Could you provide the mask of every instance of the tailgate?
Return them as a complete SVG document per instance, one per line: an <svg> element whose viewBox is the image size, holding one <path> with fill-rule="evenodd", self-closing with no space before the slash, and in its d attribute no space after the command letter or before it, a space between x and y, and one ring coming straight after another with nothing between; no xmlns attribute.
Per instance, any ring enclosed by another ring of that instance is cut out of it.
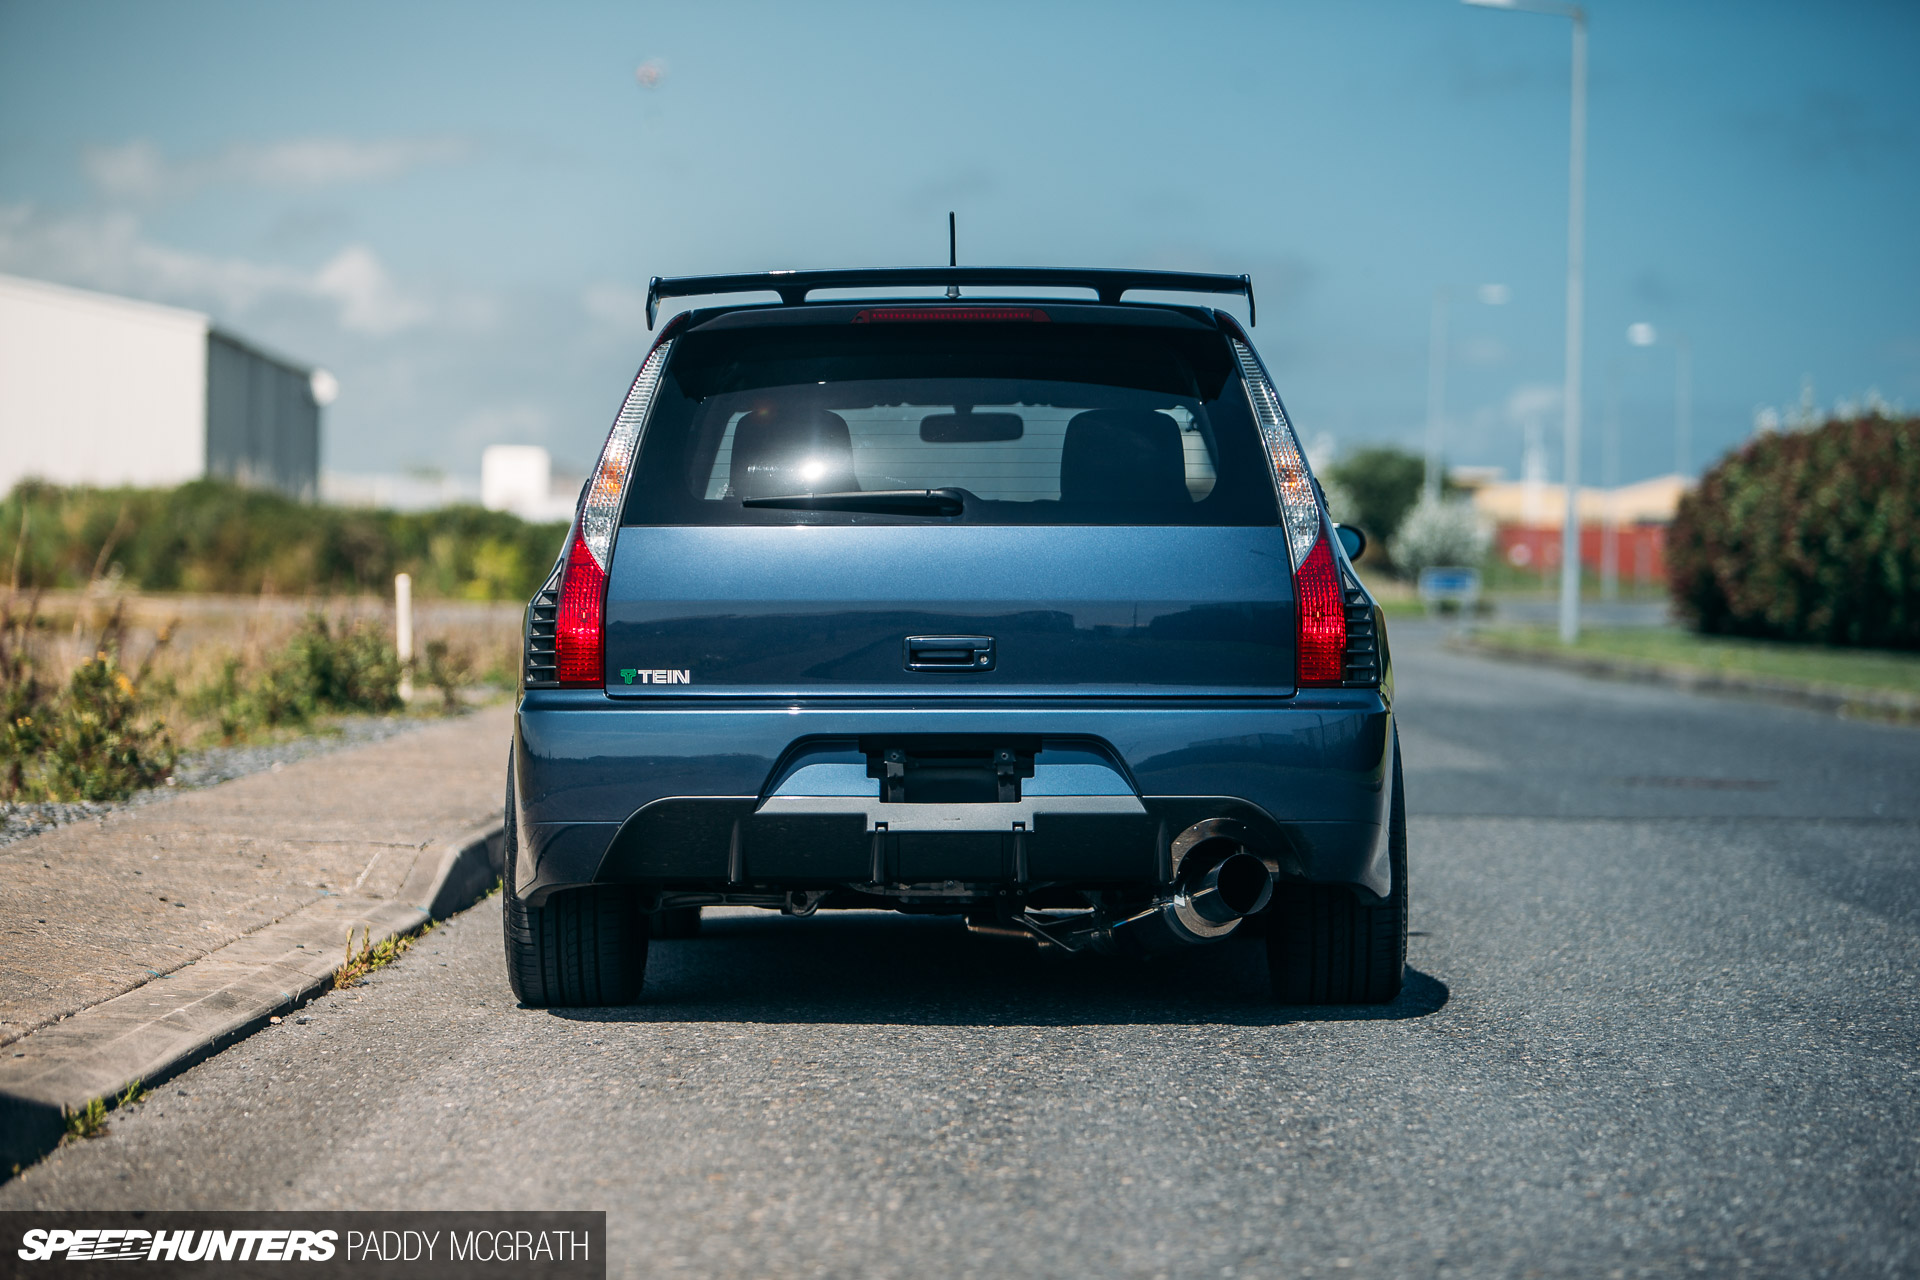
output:
<svg viewBox="0 0 1920 1280"><path fill-rule="evenodd" d="M1294 689L1293 591L1283 530L1277 527L1083 526L630 526L620 530L608 582L606 646L607 693L622 698L863 696L1036 696L1097 693L1194 696L1287 695Z"/></svg>

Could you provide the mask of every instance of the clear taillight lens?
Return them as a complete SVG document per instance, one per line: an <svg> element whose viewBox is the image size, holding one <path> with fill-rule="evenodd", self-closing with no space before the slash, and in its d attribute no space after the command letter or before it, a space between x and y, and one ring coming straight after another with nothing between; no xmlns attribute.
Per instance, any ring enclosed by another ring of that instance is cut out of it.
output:
<svg viewBox="0 0 1920 1280"><path fill-rule="evenodd" d="M606 583L611 551L626 487L645 422L673 343L665 339L650 352L626 397L581 500L560 589L556 631L557 678L562 685L598 685L604 682L603 652Z"/></svg>
<svg viewBox="0 0 1920 1280"><path fill-rule="evenodd" d="M1229 335L1269 459L1295 575L1297 631L1296 638L1297 683L1302 687L1343 684L1348 621L1339 570L1324 532L1326 524L1305 459L1271 382L1250 346L1241 336Z"/></svg>
<svg viewBox="0 0 1920 1280"><path fill-rule="evenodd" d="M1230 338L1259 427L1279 498L1294 568L1298 571L1322 533L1322 517L1307 465L1273 386L1249 345L1239 338Z"/></svg>

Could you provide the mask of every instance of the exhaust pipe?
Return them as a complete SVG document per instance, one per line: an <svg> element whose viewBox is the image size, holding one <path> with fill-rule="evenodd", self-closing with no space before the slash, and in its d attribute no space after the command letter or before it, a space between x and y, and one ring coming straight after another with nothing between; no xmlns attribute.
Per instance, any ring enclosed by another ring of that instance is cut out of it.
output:
<svg viewBox="0 0 1920 1280"><path fill-rule="evenodd" d="M1235 932L1243 919L1265 908L1273 893L1273 872L1264 861L1241 848L1199 873L1169 896L1139 911L1108 922L1089 939L1094 949L1110 954L1150 954L1221 941Z"/></svg>
<svg viewBox="0 0 1920 1280"><path fill-rule="evenodd" d="M1073 951L1089 948L1107 954L1154 954L1220 941L1235 933L1243 919L1266 908L1272 896L1277 865L1249 851L1237 838L1239 825L1218 819L1196 824L1173 843L1180 870L1173 893L1120 916L1094 914L1066 920L1023 914L1012 921L1042 942Z"/></svg>

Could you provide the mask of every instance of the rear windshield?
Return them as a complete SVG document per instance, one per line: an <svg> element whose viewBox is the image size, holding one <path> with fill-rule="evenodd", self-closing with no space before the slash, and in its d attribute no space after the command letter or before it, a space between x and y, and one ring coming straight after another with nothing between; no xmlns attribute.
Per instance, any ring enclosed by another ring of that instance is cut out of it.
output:
<svg viewBox="0 0 1920 1280"><path fill-rule="evenodd" d="M1269 525L1277 522L1274 494L1248 406L1223 337L1211 331L1055 323L931 323L749 328L691 333L678 341L650 417L624 518L631 525L747 525L954 522L986 524ZM893 501L884 495L941 490L940 509Z"/></svg>

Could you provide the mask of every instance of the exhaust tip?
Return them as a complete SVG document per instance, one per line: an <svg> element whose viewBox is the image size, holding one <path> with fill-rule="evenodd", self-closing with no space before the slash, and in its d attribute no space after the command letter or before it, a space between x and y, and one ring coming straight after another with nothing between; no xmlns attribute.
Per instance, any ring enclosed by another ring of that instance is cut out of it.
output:
<svg viewBox="0 0 1920 1280"><path fill-rule="evenodd" d="M1272 896L1273 878L1266 862L1240 848L1207 869L1184 895L1192 910L1202 919L1214 924L1225 924L1256 913L1265 908Z"/></svg>

